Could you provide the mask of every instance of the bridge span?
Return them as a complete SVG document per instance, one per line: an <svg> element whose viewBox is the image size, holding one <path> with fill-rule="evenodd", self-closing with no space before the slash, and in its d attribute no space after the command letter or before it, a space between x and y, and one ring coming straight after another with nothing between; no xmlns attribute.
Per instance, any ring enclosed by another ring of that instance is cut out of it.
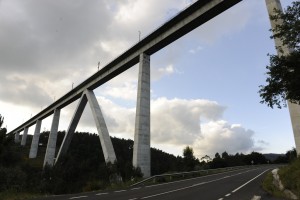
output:
<svg viewBox="0 0 300 200"><path fill-rule="evenodd" d="M114 162L116 157L100 107L93 92L93 90L135 65L139 63L138 87L136 119L134 141L133 165L140 168L145 177L150 177L150 56L191 31L243 0L199 0L159 27L139 42L126 51L83 82L60 98L27 121L8 133L15 135L15 141L20 142L19 138L20 132L24 131L22 138L21 145L25 146L28 129L33 125L36 124L29 156L31 158L35 158L37 153L40 130L42 120L53 114L53 118L45 156L44 165L54 165L61 155L66 153L82 113L88 101L91 108L98 132L102 148L106 162ZM61 109L80 98L77 106L55 161L55 157L56 142L60 113Z"/></svg>

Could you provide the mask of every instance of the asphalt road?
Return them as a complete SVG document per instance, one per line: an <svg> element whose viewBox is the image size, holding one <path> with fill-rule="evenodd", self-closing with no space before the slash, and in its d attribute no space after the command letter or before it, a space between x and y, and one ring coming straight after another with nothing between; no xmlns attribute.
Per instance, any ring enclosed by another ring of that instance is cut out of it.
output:
<svg viewBox="0 0 300 200"><path fill-rule="evenodd" d="M143 187L136 187L115 191L106 191L57 196L53 196L41 198L47 200L124 200L136 200L140 199L153 200L202 200L252 200L254 196L260 196L262 200L268 200L275 199L266 194L261 188L261 183L267 172L277 167L272 165L256 168L251 168L239 170L201 177L169 183Z"/></svg>

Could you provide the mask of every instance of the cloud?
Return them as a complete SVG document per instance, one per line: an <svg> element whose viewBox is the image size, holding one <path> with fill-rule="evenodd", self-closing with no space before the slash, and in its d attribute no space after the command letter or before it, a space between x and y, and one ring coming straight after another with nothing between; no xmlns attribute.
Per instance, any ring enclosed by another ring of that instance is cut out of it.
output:
<svg viewBox="0 0 300 200"><path fill-rule="evenodd" d="M152 141L156 143L164 143L167 141L172 144L188 145L192 143L197 138L201 136L200 123L200 118L205 118L209 120L215 120L221 117L225 108L219 105L215 102L200 99L196 100L174 99L159 98L152 101L151 110L151 123Z"/></svg>
<svg viewBox="0 0 300 200"><path fill-rule="evenodd" d="M255 147L255 143L253 139L254 131L246 129L239 124L230 124L226 121L222 120L212 121L201 125L202 137L198 137L194 142L193 145L195 153L199 157L206 155L213 155L217 152L221 153L225 151L229 153L246 152L252 151Z"/></svg>

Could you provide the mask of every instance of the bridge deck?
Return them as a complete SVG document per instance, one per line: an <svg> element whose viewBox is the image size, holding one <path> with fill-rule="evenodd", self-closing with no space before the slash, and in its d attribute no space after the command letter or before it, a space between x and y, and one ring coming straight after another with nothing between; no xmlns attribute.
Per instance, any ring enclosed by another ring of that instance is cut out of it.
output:
<svg viewBox="0 0 300 200"><path fill-rule="evenodd" d="M158 51L209 20L236 4L243 0L199 0L162 25L139 42L123 53L108 64L96 73L87 79L43 110L21 125L8 133L12 133L21 132L25 127L29 127L35 124L37 120L42 120L52 114L56 108L60 109L68 105L81 97L82 93L87 89L93 90L108 81L125 71L139 62L139 54L144 53L151 55Z"/></svg>

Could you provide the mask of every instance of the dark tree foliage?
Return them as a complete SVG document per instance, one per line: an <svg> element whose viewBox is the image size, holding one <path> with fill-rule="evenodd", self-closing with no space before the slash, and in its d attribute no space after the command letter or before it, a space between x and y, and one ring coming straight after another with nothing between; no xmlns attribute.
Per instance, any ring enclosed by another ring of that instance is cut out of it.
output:
<svg viewBox="0 0 300 200"><path fill-rule="evenodd" d="M191 147L187 146L183 151L183 157L184 167L185 171L188 171L195 170L196 165L201 163L195 158L193 150Z"/></svg>
<svg viewBox="0 0 300 200"><path fill-rule="evenodd" d="M232 155L228 154L226 151L222 153L222 158L219 153L217 153L215 154L215 158L210 162L209 163L210 168L214 169L215 168L231 167L235 166L250 165L252 164L252 160L254 165L261 164L266 164L269 162L268 161L261 153L253 152L250 154L246 155L237 153L238 154Z"/></svg>
<svg viewBox="0 0 300 200"><path fill-rule="evenodd" d="M0 116L0 129L2 126L4 121L4 117L1 116L1 113Z"/></svg>
<svg viewBox="0 0 300 200"><path fill-rule="evenodd" d="M277 24L274 29L270 30L274 33L270 38L276 39L280 39L284 45L276 48L281 52L280 55L270 55L270 65L266 67L267 69L267 80L266 78L267 85L265 86L261 85L260 88L259 93L262 99L261 103L266 103L269 107L273 108L275 105L279 108L286 105L286 99L294 103L300 104L300 35L300 1L296 1L292 3L292 5L287 7L283 13L276 9L275 15L271 16L271 19L277 22L283 22L281 23L275 23ZM284 46L291 50L291 54L283 54Z"/></svg>

